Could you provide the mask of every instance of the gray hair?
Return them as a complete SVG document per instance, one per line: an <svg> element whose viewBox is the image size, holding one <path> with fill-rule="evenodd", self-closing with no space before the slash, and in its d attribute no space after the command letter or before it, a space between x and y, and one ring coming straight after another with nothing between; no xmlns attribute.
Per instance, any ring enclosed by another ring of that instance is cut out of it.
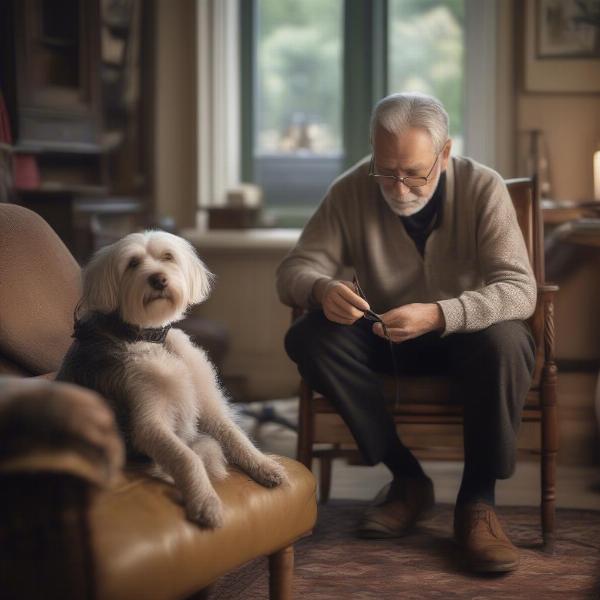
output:
<svg viewBox="0 0 600 600"><path fill-rule="evenodd" d="M372 143L376 128L380 127L390 133L398 135L404 132L408 127L415 127L424 128L429 134L438 153L448 139L449 121L448 114L440 101L431 96L416 92L405 92L392 94L380 100L375 106L372 113L370 125L370 138Z"/></svg>

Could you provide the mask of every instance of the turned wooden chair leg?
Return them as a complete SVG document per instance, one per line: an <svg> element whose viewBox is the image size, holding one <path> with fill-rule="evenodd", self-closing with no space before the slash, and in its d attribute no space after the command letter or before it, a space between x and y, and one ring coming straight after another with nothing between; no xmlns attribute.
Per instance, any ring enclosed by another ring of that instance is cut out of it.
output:
<svg viewBox="0 0 600 600"><path fill-rule="evenodd" d="M554 336L553 305L551 301L547 301L545 308L545 362L542 377L541 403L542 413L542 437L541 478L542 490L541 513L542 529L544 548L548 553L554 550L555 537L556 458L558 449L557 391L557 369L554 359Z"/></svg>
<svg viewBox="0 0 600 600"><path fill-rule="evenodd" d="M293 573L294 571L294 552L293 547L291 545L269 556L269 596L270 600L292 600Z"/></svg>
<svg viewBox="0 0 600 600"><path fill-rule="evenodd" d="M326 504L330 497L331 483L332 461L331 457L327 456L322 456L319 461L320 473L320 489L319 500L320 504Z"/></svg>
<svg viewBox="0 0 600 600"><path fill-rule="evenodd" d="M547 552L552 552L554 548L555 534L556 477L557 431L556 404L544 404L542 418L542 441L541 474L542 493L541 508L541 517L544 548Z"/></svg>

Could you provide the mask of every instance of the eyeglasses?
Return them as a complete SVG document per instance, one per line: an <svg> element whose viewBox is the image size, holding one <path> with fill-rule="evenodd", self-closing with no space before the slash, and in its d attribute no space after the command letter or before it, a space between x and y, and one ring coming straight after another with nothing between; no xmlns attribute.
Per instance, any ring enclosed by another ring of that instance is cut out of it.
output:
<svg viewBox="0 0 600 600"><path fill-rule="evenodd" d="M401 183L410 188L424 187L427 184L440 155L443 150L443 148L438 153L431 168L426 176L408 176L404 177L391 174L380 174L375 172L374 158L374 154L372 155L368 175L377 181L383 183L389 183L394 182Z"/></svg>

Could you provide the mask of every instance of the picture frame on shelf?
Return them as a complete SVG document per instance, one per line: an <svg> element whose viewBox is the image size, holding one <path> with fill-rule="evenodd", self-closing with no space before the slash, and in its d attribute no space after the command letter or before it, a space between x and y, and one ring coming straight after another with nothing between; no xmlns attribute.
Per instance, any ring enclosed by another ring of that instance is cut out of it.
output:
<svg viewBox="0 0 600 600"><path fill-rule="evenodd" d="M581 2L577 0L525 0L524 57L524 91L529 92L585 93L600 93L600 25L594 25L590 20L590 12L586 13Z"/></svg>

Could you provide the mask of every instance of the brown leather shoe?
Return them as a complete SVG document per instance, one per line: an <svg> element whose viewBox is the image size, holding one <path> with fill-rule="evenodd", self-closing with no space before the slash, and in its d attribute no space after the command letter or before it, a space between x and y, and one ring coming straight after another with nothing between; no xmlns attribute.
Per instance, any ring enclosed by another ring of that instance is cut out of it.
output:
<svg viewBox="0 0 600 600"><path fill-rule="evenodd" d="M503 530L493 507L483 502L475 502L456 507L454 519L454 531L456 540L463 549L469 568L474 572L488 572L499 573L513 571L519 566L519 554L517 549L510 541Z"/></svg>
<svg viewBox="0 0 600 600"><path fill-rule="evenodd" d="M427 517L434 504L434 493L432 480L426 476L419 478L413 478L395 479L381 489L371 505L366 511L358 531L359 536L367 538L388 538L399 537L405 534L419 521Z"/></svg>

